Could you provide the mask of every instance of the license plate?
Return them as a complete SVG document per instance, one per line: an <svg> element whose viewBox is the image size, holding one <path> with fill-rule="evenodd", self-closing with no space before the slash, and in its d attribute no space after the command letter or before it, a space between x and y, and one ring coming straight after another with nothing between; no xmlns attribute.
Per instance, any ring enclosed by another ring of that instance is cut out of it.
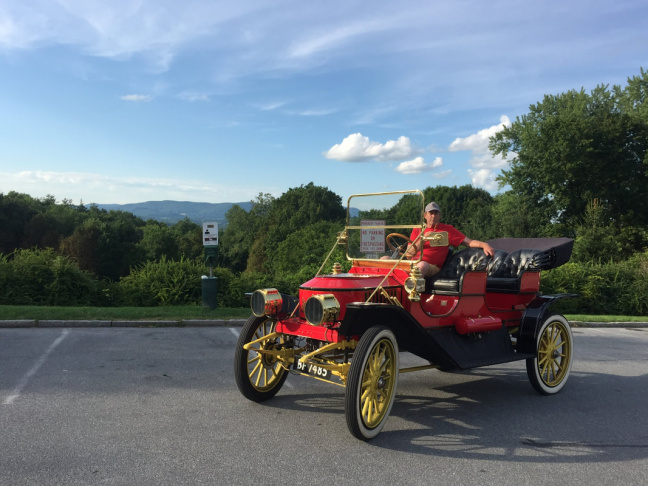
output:
<svg viewBox="0 0 648 486"><path fill-rule="evenodd" d="M334 381L334 376L331 371L323 367L310 363L303 363L297 360L293 364L292 369L300 373L305 374L325 380L330 381Z"/></svg>

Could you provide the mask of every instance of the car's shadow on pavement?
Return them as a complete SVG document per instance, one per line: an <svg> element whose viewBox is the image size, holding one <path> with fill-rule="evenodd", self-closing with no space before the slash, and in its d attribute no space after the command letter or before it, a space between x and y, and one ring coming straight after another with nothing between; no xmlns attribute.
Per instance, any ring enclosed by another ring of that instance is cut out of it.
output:
<svg viewBox="0 0 648 486"><path fill-rule="evenodd" d="M638 390L648 388L648 375L628 377L598 373L578 373L573 371L569 382L561 392L552 396L542 396L532 389L524 370L490 367L452 374L436 372L426 377L417 372L401 376L396 398L389 418L382 432L367 444L374 447L435 456L492 460L518 461L523 463L612 461L645 459L648 455L648 433L646 427L635 427L637 419L644 421ZM288 394L281 394L264 405L294 411L339 414L343 425L345 402L343 389L337 394L299 394L298 385ZM635 436L622 435L621 430L635 430Z"/></svg>

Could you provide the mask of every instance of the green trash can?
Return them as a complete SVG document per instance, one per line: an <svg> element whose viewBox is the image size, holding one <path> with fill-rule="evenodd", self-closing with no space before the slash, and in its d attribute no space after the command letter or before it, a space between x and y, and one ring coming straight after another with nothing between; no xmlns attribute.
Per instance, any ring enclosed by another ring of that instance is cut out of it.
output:
<svg viewBox="0 0 648 486"><path fill-rule="evenodd" d="M203 275L202 278L202 305L204 308L215 309L217 306L217 277L210 277Z"/></svg>

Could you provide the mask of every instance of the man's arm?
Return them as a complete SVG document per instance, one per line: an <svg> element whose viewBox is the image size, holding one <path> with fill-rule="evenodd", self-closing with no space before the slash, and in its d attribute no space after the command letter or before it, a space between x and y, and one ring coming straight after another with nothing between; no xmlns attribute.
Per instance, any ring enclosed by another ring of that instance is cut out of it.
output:
<svg viewBox="0 0 648 486"><path fill-rule="evenodd" d="M463 240L463 244L469 247L474 248L479 248L483 249L485 254L490 257L494 256L494 249L487 243L477 240L472 240L467 237Z"/></svg>
<svg viewBox="0 0 648 486"><path fill-rule="evenodd" d="M420 250L419 248L420 244L420 237L419 237L411 244L410 244L405 252L405 257L407 258L412 257L417 254Z"/></svg>

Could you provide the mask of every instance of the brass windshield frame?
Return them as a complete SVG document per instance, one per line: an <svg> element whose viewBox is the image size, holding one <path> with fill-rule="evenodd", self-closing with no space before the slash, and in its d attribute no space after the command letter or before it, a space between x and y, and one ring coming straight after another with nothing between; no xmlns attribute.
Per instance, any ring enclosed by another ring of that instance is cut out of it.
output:
<svg viewBox="0 0 648 486"><path fill-rule="evenodd" d="M423 219L425 204L425 197L422 191L415 189L414 190L394 191L371 193L355 194L350 196L347 201L347 214L345 232L348 236L350 230L383 229L389 230L390 229L409 229L410 231L415 228L420 228L422 236L425 225ZM397 196L399 195L403 196L408 195L418 195L420 198L420 224L384 225L366 225L360 226L354 225L350 225L351 217L351 202L353 198L388 196ZM349 255L349 242L347 238L346 243L346 254L347 260L354 261L360 260L364 262L379 262L385 260L369 258L358 258ZM414 260L407 259L402 257L397 261L405 261L414 263L421 260L421 252L419 252L419 258Z"/></svg>

